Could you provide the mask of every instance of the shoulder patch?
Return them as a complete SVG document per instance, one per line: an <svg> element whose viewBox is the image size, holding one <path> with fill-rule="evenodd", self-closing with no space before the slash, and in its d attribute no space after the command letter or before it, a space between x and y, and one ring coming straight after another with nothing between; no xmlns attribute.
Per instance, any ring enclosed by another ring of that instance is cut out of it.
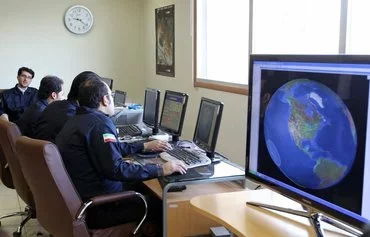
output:
<svg viewBox="0 0 370 237"><path fill-rule="evenodd" d="M111 142L117 142L117 140L114 134L109 133L105 133L104 135L103 133L103 139L104 143Z"/></svg>

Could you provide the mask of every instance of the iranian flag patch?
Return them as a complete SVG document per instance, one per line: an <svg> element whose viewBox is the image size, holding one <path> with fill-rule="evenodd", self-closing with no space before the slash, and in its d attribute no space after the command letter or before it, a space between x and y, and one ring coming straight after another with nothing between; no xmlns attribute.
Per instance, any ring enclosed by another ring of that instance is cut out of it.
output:
<svg viewBox="0 0 370 237"><path fill-rule="evenodd" d="M117 142L115 135L110 133L107 133L103 134L103 137L104 143L111 142Z"/></svg>

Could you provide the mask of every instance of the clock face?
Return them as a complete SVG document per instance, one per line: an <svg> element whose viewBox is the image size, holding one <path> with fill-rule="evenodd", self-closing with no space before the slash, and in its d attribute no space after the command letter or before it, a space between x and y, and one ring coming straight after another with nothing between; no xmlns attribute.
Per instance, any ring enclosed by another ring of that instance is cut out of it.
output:
<svg viewBox="0 0 370 237"><path fill-rule="evenodd" d="M93 24L93 16L90 10L84 6L78 5L76 5L71 7L66 11L64 21L65 21L65 25L70 32L77 34L84 34L88 32L91 28Z"/></svg>

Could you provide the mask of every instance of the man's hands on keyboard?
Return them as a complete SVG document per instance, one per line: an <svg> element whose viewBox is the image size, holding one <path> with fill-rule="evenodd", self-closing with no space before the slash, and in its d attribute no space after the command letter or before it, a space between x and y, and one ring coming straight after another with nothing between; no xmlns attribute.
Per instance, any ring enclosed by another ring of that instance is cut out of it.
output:
<svg viewBox="0 0 370 237"><path fill-rule="evenodd" d="M168 150L159 154L162 159L168 161L180 161L184 162L187 168L193 168L201 166L210 165L211 161L203 152L195 149L185 149L187 148L180 149L176 149L176 148L172 150Z"/></svg>
<svg viewBox="0 0 370 237"><path fill-rule="evenodd" d="M165 163L162 165L163 171L164 176L170 175L176 172L179 172L181 174L185 174L187 169L187 168L184 162L178 160L176 161L169 161Z"/></svg>
<svg viewBox="0 0 370 237"><path fill-rule="evenodd" d="M171 150L172 148L170 144L168 142L159 140L156 140L152 141L144 143L144 151L164 151Z"/></svg>

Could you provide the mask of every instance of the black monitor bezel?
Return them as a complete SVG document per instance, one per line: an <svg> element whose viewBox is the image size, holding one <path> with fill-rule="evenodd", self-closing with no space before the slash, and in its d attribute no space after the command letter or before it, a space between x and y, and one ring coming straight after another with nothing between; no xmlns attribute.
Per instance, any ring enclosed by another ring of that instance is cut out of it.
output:
<svg viewBox="0 0 370 237"><path fill-rule="evenodd" d="M116 104L115 98L116 94L123 94L124 96L124 101L122 106L124 106L126 102L127 92L119 90L115 90L114 94L115 93L113 100L115 106Z"/></svg>
<svg viewBox="0 0 370 237"><path fill-rule="evenodd" d="M210 155L213 156L215 150L218 137L219 129L220 127L223 110L224 105L222 102L203 97L201 97L201 98L197 119L195 129L194 128L193 142L198 146L204 150ZM212 135L212 139L210 147L207 143L205 143L197 139L196 134L197 136L197 131L199 124L200 118L200 114L203 102L208 102L215 105L219 107L218 112L216 116L216 120L214 130Z"/></svg>
<svg viewBox="0 0 370 237"><path fill-rule="evenodd" d="M166 90L165 93L165 95L163 99L162 109L160 122L159 124L159 128L163 131L170 134L171 135L177 136L181 136L186 112L188 100L188 94L185 93L168 90ZM168 94L172 94L176 96L180 96L184 97L185 101L183 107L180 120L179 127L178 131L175 131L172 129L162 126L162 122L164 107L166 100L166 98Z"/></svg>
<svg viewBox="0 0 370 237"><path fill-rule="evenodd" d="M104 77L101 77L101 78L108 86L112 91L113 89L113 79ZM109 81L109 84L106 82Z"/></svg>
<svg viewBox="0 0 370 237"><path fill-rule="evenodd" d="M147 88L145 89L144 100L143 117L143 123L148 126L154 128L158 127L159 114L160 100L160 90L151 88ZM152 92L156 93L155 113L155 117L154 120L155 120L153 124L148 122L149 121L145 121L145 112L146 104L147 92Z"/></svg>
<svg viewBox="0 0 370 237"><path fill-rule="evenodd" d="M313 200L307 197L305 197L295 192L275 184L267 180L263 179L249 171L250 140L254 138L250 134L252 108L253 82L253 62L258 61L305 62L332 63L361 64L370 64L370 56L366 55L293 55L253 54L249 58L249 80L248 101L247 124L246 155L245 177L255 182L257 182L270 188L287 197L307 206L307 205L334 218L344 222L355 228L362 229L366 223L364 223L327 206Z"/></svg>

